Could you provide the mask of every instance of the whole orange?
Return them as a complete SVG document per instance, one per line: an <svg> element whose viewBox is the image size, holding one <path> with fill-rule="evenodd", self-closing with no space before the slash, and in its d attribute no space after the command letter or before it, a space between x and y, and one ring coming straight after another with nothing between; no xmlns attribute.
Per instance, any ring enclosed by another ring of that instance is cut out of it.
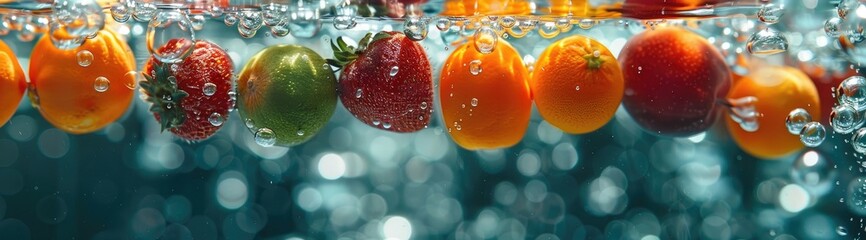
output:
<svg viewBox="0 0 866 240"><path fill-rule="evenodd" d="M47 35L42 38L33 49L29 67L31 101L46 120L59 129L74 134L82 134L96 131L115 121L125 113L133 98L135 86L135 67L134 58L130 49L124 40L111 31L102 29L94 39L89 39L80 47L70 50L56 49Z"/></svg>
<svg viewBox="0 0 866 240"><path fill-rule="evenodd" d="M566 132L574 134L580 134L593 131L605 125L614 115L622 99L624 86L622 72L616 59L606 47L594 39L579 35L574 35L558 41L549 46L539 57L535 65L530 84L534 99L539 112L544 119L553 125Z"/></svg>
<svg viewBox="0 0 866 240"><path fill-rule="evenodd" d="M11 117L15 112L26 88L26 82L24 73L13 51L2 41L0 41L0 126L3 126Z"/></svg>
<svg viewBox="0 0 866 240"><path fill-rule="evenodd" d="M498 41L494 49L490 54L479 53L472 42L459 46L447 59L442 69L439 87L441 108L445 126L456 143L465 149L488 149L512 146L520 141L528 125L531 112L531 97L528 83L529 75L519 54L511 45L504 41Z"/></svg>
<svg viewBox="0 0 866 240"><path fill-rule="evenodd" d="M799 108L805 109L815 120L819 120L821 115L821 108L818 91L808 76L798 69L790 67L776 66L768 66L755 69L735 84L729 93L728 98L735 99L749 96L756 97L755 109L758 113L758 130L754 132L746 132L735 122L731 118L727 118L727 128L735 142L745 151L754 156L765 159L773 159L785 156L800 150L805 146L800 141L799 136L791 134L786 127L785 120L790 111Z"/></svg>

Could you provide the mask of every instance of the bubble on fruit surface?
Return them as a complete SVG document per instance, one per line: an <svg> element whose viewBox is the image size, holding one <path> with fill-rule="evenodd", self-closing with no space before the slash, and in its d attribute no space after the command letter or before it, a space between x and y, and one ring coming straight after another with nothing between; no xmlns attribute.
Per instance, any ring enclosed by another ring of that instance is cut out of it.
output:
<svg viewBox="0 0 866 240"><path fill-rule="evenodd" d="M247 117L244 121L244 125L249 129L253 129L255 126L254 121L252 119L248 118Z"/></svg>
<svg viewBox="0 0 866 240"><path fill-rule="evenodd" d="M362 97L362 89L358 88L360 89L356 89L355 94L355 98L358 99Z"/></svg>
<svg viewBox="0 0 866 240"><path fill-rule="evenodd" d="M192 53L194 47L195 37L189 18L181 12L176 10L170 11L161 11L149 22L146 39L148 50L156 59L164 63L178 63Z"/></svg>
<svg viewBox="0 0 866 240"><path fill-rule="evenodd" d="M847 134L852 132L863 125L864 120L860 112L853 108L845 104L835 106L830 114L830 122L831 126L836 133Z"/></svg>
<svg viewBox="0 0 866 240"><path fill-rule="evenodd" d="M224 117L219 113L214 112L208 117L208 121L209 121L211 125L216 126L221 126L224 122Z"/></svg>
<svg viewBox="0 0 866 240"><path fill-rule="evenodd" d="M843 19L847 18L847 16L859 6L860 6L859 0L840 0L837 6L837 13L839 17Z"/></svg>
<svg viewBox="0 0 866 240"><path fill-rule="evenodd" d="M255 134L255 142L259 145L265 147L269 147L273 146L276 142L277 137L273 130L272 130L268 128L262 128L258 130L257 130Z"/></svg>
<svg viewBox="0 0 866 240"><path fill-rule="evenodd" d="M428 33L428 26L427 21L419 17L413 17L415 16L405 19L404 24L404 34L411 40L416 41L420 41L425 39Z"/></svg>
<svg viewBox="0 0 866 240"><path fill-rule="evenodd" d="M202 88L203 94L206 96L210 96L214 95L217 90L217 88L216 84L208 82L209 83L205 83Z"/></svg>
<svg viewBox="0 0 866 240"><path fill-rule="evenodd" d="M428 107L428 103L425 101L426 102L422 102L420 105L420 109L426 109Z"/></svg>
<svg viewBox="0 0 866 240"><path fill-rule="evenodd" d="M373 119L372 122L373 125L376 126L380 125L381 123L382 122L378 119Z"/></svg>
<svg viewBox="0 0 866 240"><path fill-rule="evenodd" d="M439 18L436 23L436 25L437 29L443 32L448 31L448 30L451 26L451 22L449 19L445 18Z"/></svg>
<svg viewBox="0 0 866 240"><path fill-rule="evenodd" d="M803 128L800 133L800 139L803 144L808 147L816 147L821 145L825 139L826 135L826 130L824 126L817 122L808 122Z"/></svg>
<svg viewBox="0 0 866 240"><path fill-rule="evenodd" d="M321 27L321 22L319 18L319 11L313 7L302 5L304 1L298 1L298 5L289 13L290 19L290 24L289 26L291 34L296 37L303 38L311 38L317 34Z"/></svg>
<svg viewBox="0 0 866 240"><path fill-rule="evenodd" d="M812 122L812 118L810 114L806 110L802 108L798 108L789 112L786 118L786 126L788 130L791 134L799 134L803 128L807 123Z"/></svg>
<svg viewBox="0 0 866 240"><path fill-rule="evenodd" d="M846 228L842 226L838 226L836 229L836 234L840 236L847 236L848 234L848 232Z"/></svg>
<svg viewBox="0 0 866 240"><path fill-rule="evenodd" d="M484 54L488 54L494 51L496 45L498 40L498 37L495 31L491 27L485 26L477 30L473 38L475 49L479 52Z"/></svg>
<svg viewBox="0 0 866 240"><path fill-rule="evenodd" d="M77 61L79 66L83 67L87 67L91 65L93 61L93 53L88 50L80 50L76 55Z"/></svg>
<svg viewBox="0 0 866 240"><path fill-rule="evenodd" d="M482 72L481 61L482 60L474 60L469 63L469 70L472 75L478 75Z"/></svg>
<svg viewBox="0 0 866 240"><path fill-rule="evenodd" d="M769 24L777 23L783 14L784 12L780 5L772 4L764 4L757 13L757 16L760 21Z"/></svg>
<svg viewBox="0 0 866 240"><path fill-rule="evenodd" d="M109 89L110 83L110 82L107 78L100 76L95 79L94 82L93 87L94 85L94 90L101 93L104 92L105 92Z"/></svg>
<svg viewBox="0 0 866 240"><path fill-rule="evenodd" d="M302 130L298 130L297 132L296 130L296 135L301 136L305 135L305 132Z"/></svg>
<svg viewBox="0 0 866 240"><path fill-rule="evenodd" d="M835 181L837 174L830 159L824 157L823 155L816 151L807 151L799 156L794 162L790 172L791 179L796 183L813 192L822 194L832 189L832 182Z"/></svg>
<svg viewBox="0 0 866 240"><path fill-rule="evenodd" d="M851 180L848 185L847 198L846 200L848 208L853 212L859 215L866 215L866 178L862 177L860 177Z"/></svg>
<svg viewBox="0 0 866 240"><path fill-rule="evenodd" d="M130 19L131 15L129 9L127 5L123 3L119 3L113 5L110 10L112 17L116 22L120 23L124 23L128 21Z"/></svg>
<svg viewBox="0 0 866 240"><path fill-rule="evenodd" d="M838 17L832 17L824 22L823 28L825 32L825 33L828 37L835 38L839 37L841 34L840 30L840 26L842 21L842 19Z"/></svg>
<svg viewBox="0 0 866 240"><path fill-rule="evenodd" d="M786 37L780 32L771 28L766 28L766 29L753 33L749 39L746 45L748 52L753 55L762 56L775 54L787 51L788 47L788 42Z"/></svg>
<svg viewBox="0 0 866 240"><path fill-rule="evenodd" d="M146 22L151 20L157 12L157 8L154 4L145 2L137 2L134 6L132 14L133 18L137 21L142 22Z"/></svg>
<svg viewBox="0 0 866 240"><path fill-rule="evenodd" d="M238 21L238 17L237 17L236 13L228 13L224 18L224 24L227 26L231 26L235 25Z"/></svg>
<svg viewBox="0 0 866 240"><path fill-rule="evenodd" d="M105 17L99 4L92 0L83 0L79 1L67 0L58 0L52 6L51 20L49 24L49 34L53 44L58 48L65 50L74 49L81 45L87 37L93 36L104 27L104 23ZM10 22L12 29L21 30L24 22L18 22L24 20L29 21L29 16L25 17L13 15L6 15L3 19Z"/></svg>
<svg viewBox="0 0 866 240"><path fill-rule="evenodd" d="M194 15L190 15L189 17L193 30L198 31L202 30L203 29L206 22L206 19L204 15L196 14Z"/></svg>
<svg viewBox="0 0 866 240"><path fill-rule="evenodd" d="M382 125L383 128L386 129L390 129L392 125L391 123L387 122L383 122Z"/></svg>
<svg viewBox="0 0 866 240"><path fill-rule="evenodd" d="M399 71L399 67L398 66L394 66L390 69L389 76L393 77L397 75Z"/></svg>
<svg viewBox="0 0 866 240"><path fill-rule="evenodd" d="M470 105L474 107L478 106L478 99L476 98L472 98L470 102Z"/></svg>
<svg viewBox="0 0 866 240"><path fill-rule="evenodd" d="M860 111L866 110L866 78L859 76L852 76L842 81L836 88L835 93L838 103L848 105Z"/></svg>
<svg viewBox="0 0 866 240"><path fill-rule="evenodd" d="M862 154L866 154L866 128L863 128L859 129L854 133L852 137L851 144L852 146L855 151Z"/></svg>

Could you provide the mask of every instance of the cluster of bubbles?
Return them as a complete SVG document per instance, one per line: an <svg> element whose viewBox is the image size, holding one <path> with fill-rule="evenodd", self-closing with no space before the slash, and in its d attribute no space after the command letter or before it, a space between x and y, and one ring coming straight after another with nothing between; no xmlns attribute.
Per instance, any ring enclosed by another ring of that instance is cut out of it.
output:
<svg viewBox="0 0 866 240"><path fill-rule="evenodd" d="M804 109L798 108L791 111L786 118L786 126L789 133L800 136L800 139L803 144L809 147L816 147L822 144L826 137L826 130L824 126L818 122L812 120L812 116Z"/></svg>
<svg viewBox="0 0 866 240"><path fill-rule="evenodd" d="M857 63L866 63L866 33L863 28L866 27L866 5L862 5L858 0L841 0L837 6L837 13L838 15L824 21L824 30L829 38L838 39L839 45L850 61Z"/></svg>
<svg viewBox="0 0 866 240"><path fill-rule="evenodd" d="M837 103L830 115L830 122L835 132L842 134L848 134L853 132L851 143L855 151L862 154L866 154L866 128L862 128L866 119L863 115L866 108L866 78L859 76L852 76L842 81L835 90L834 93Z"/></svg>
<svg viewBox="0 0 866 240"><path fill-rule="evenodd" d="M764 4L756 14L760 21L768 25L767 27L762 30L753 33L750 37L746 45L747 51L753 55L761 56L775 54L787 51L788 47L788 40L782 33L768 26L779 21L784 12L780 4Z"/></svg>

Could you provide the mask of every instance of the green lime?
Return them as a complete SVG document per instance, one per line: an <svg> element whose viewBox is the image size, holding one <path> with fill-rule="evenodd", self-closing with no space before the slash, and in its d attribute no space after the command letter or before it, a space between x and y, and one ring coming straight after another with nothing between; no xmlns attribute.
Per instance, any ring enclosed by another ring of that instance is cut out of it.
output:
<svg viewBox="0 0 866 240"><path fill-rule="evenodd" d="M337 101L336 78L324 59L311 49L297 45L276 45L265 48L250 59L241 71L237 84L238 96L237 102L240 115L249 129L256 135L256 142L264 146L278 145L285 146L293 146L307 141L326 125L335 110Z"/></svg>

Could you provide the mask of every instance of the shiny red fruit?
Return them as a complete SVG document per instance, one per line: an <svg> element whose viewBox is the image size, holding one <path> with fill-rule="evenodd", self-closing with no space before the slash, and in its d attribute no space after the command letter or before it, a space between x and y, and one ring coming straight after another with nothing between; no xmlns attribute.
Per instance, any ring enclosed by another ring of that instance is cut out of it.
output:
<svg viewBox="0 0 866 240"><path fill-rule="evenodd" d="M366 124L381 129L397 132L413 132L423 129L429 122L433 103L432 76L431 65L423 48L419 43L410 40L401 32L381 32L375 35L369 34L359 43L361 49L347 46L339 38L334 45L335 59L329 60L333 65L344 66L342 73L339 78L338 89L341 101L349 112Z"/></svg>
<svg viewBox="0 0 866 240"><path fill-rule="evenodd" d="M623 105L627 111L642 128L654 134L673 136L687 136L699 133L709 128L714 122L719 113L720 101L724 100L731 84L731 72L718 51L701 36L679 27L662 27L655 30L648 30L635 36L627 42L619 56L625 82Z"/></svg>
<svg viewBox="0 0 866 240"><path fill-rule="evenodd" d="M147 96L147 100L152 103L151 110L163 129L168 129L177 136L186 140L194 141L206 139L216 133L227 119L234 100L230 96L233 65L229 55L219 46L211 42L199 40L195 42L194 50L185 58L181 62L172 64L162 63L153 57L146 63L144 74L148 80L139 83ZM182 46L176 41L189 41L182 39L173 39L157 51L168 51L175 46Z"/></svg>

